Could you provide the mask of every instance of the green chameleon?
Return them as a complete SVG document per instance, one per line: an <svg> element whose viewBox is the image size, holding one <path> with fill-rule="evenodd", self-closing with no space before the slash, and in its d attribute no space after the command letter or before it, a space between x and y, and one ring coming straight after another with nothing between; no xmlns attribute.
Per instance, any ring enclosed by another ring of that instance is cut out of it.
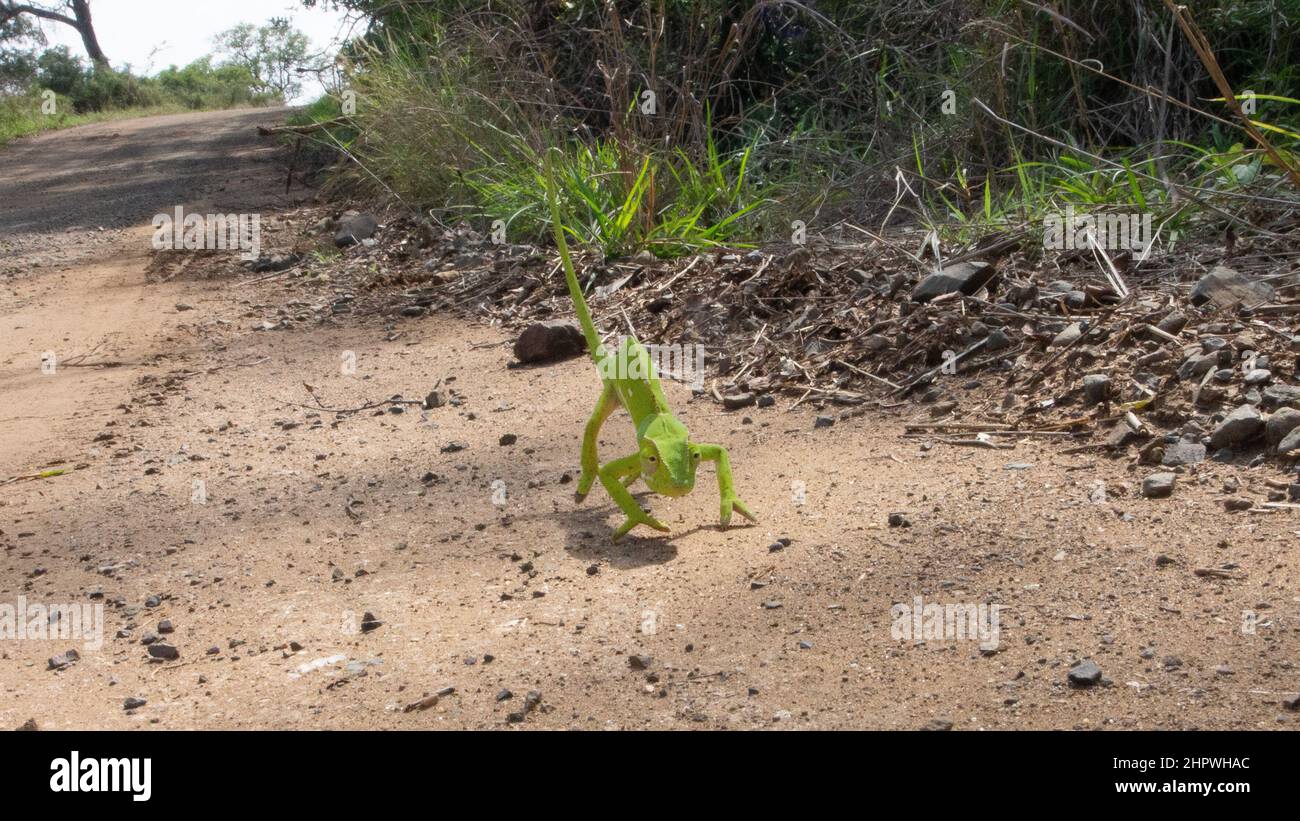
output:
<svg viewBox="0 0 1300 821"><path fill-rule="evenodd" d="M641 477L652 491L670 497L681 497L693 490L697 466L702 460L715 462L721 502L720 517L723 528L729 525L733 509L752 522L758 521L735 493L728 454L723 446L691 442L687 428L673 416L663 393L657 371L646 349L633 338L625 338L613 354L602 343L585 302L563 232L552 165L548 154L546 166L547 193L555 239L560 254L568 286L584 336L603 382L603 390L585 430L581 454L581 474L575 496L579 502L586 497L597 477L628 519L612 534L615 541L642 524L664 533L670 529L640 507L627 488ZM597 440L602 424L620 406L626 408L634 421L639 448L636 453L598 465Z"/></svg>

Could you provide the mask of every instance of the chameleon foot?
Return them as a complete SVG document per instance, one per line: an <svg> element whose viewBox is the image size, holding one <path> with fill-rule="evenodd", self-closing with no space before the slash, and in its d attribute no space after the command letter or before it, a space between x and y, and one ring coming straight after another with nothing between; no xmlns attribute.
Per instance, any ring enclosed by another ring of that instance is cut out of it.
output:
<svg viewBox="0 0 1300 821"><path fill-rule="evenodd" d="M613 533L612 541L617 541L625 535L637 525L645 525L662 532L668 532L670 529L652 516L643 513L641 516L629 516L622 526Z"/></svg>
<svg viewBox="0 0 1300 821"><path fill-rule="evenodd" d="M721 504L720 516L722 528L729 526L732 515L733 509L738 512L745 518L754 523L758 521L755 516L751 513L743 501L736 497L723 497Z"/></svg>

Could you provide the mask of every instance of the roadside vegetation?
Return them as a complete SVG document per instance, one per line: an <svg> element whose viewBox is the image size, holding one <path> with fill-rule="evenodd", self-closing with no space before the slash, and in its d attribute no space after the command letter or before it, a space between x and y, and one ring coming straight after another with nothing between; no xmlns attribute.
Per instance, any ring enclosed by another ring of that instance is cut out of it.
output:
<svg viewBox="0 0 1300 821"><path fill-rule="evenodd" d="M346 156L356 179L444 222L503 223L513 240L543 240L549 226L539 157L557 147L565 158L557 166L565 223L577 237L613 256L647 249L665 257L705 247L788 240L797 220L811 233L856 240L904 222L930 228L938 239L964 242L994 232L1040 231L1044 217L1068 206L1084 213L1126 209L1152 213L1162 233L1249 225L1251 205L1264 201L1290 208L1300 180L1300 84L1300 0L1235 0L1177 17L1165 0L1130 0L1120 3L914 0L895 4L623 0L540 4L524 2L344 0L370 23L366 35L351 44L335 91L298 121L331 124L315 138ZM1201 35L1212 47L1208 61L1193 44ZM356 110L339 105L350 92ZM1239 101L1224 100L1225 85Z"/></svg>
<svg viewBox="0 0 1300 821"><path fill-rule="evenodd" d="M306 38L282 20L273 20L261 28L243 24L217 36L215 52L182 67L172 66L148 76L88 61L63 46L45 48L33 28L0 39L0 145L21 136L110 119L165 113L282 104L300 91L301 83L295 70L309 60Z"/></svg>

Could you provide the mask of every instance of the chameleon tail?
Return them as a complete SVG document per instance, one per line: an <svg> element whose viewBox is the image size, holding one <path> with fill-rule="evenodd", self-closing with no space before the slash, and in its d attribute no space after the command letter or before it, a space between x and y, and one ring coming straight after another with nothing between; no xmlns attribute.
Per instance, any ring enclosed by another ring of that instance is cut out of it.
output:
<svg viewBox="0 0 1300 821"><path fill-rule="evenodd" d="M545 163L547 196L552 222L553 233L562 262L569 291L577 313L582 331L593 359L599 361L601 357L601 338L595 327L581 289L565 238L558 202L558 197L552 161L553 153L559 149L551 149L547 154Z"/></svg>

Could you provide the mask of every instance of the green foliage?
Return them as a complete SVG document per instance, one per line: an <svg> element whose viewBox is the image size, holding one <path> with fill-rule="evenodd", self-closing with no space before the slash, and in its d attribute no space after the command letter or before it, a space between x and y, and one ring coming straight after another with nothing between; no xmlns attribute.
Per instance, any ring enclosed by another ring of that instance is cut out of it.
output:
<svg viewBox="0 0 1300 821"><path fill-rule="evenodd" d="M302 91L297 72L308 60L309 42L306 35L294 28L287 18L273 18L262 26L243 23L219 34L216 39L218 53L226 56L229 65L240 67L253 82L259 93L275 96L282 100L292 99Z"/></svg>
<svg viewBox="0 0 1300 821"><path fill-rule="evenodd" d="M346 145L375 183L440 216L505 221L512 236L541 238L547 222L538 158L558 146L557 175L568 233L616 255L647 247L666 255L710 245L786 236L794 219L825 226L845 220L913 220L965 238L1032 223L1059 209L1151 211L1170 228L1192 219L1188 202L1171 196L1173 181L1196 186L1216 200L1282 180L1278 170L1230 124L1231 113L1161 0L1023 2L1019 0L777 3L754 0L569 0L563 4L519 0L342 0L341 4L369 18L367 34L349 49L359 106ZM1257 91L1255 122L1293 163L1300 150L1300 106L1292 103L1300 69L1300 0L1236 0L1192 8L1234 89ZM640 113L641 93L655 90L659 109L651 116ZM1173 103L1142 91L1159 88Z"/></svg>

